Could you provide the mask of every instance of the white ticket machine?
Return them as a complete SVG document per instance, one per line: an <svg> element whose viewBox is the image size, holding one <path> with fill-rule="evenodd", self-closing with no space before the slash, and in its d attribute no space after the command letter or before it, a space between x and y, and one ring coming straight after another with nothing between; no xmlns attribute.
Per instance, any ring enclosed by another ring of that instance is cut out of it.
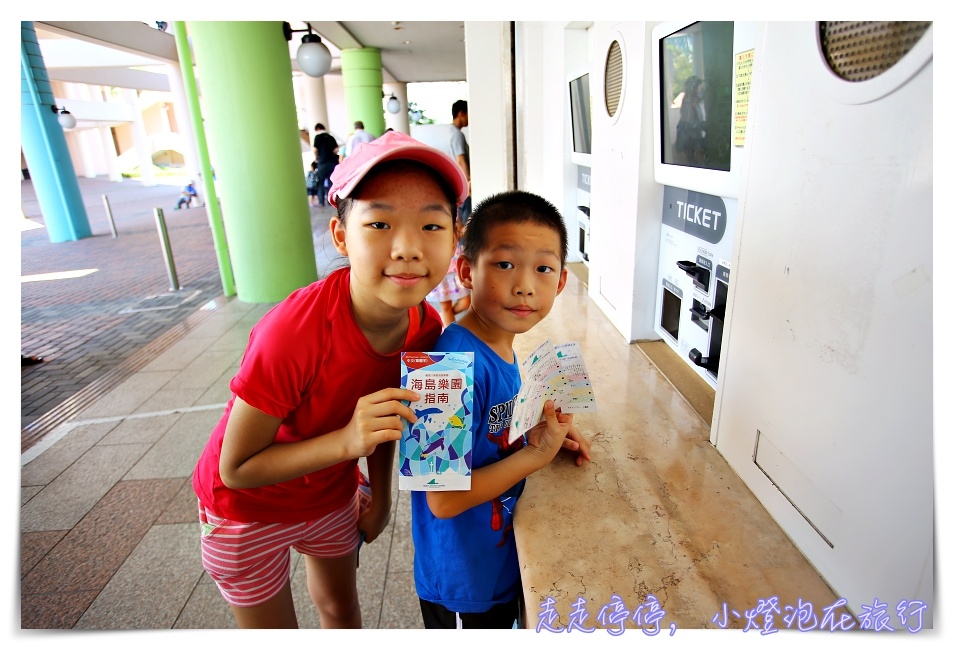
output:
<svg viewBox="0 0 954 650"><path fill-rule="evenodd" d="M712 387L717 388L734 238L744 144L748 76L754 50L753 24L722 21L662 23L653 29L654 178L664 186L655 325L656 332Z"/></svg>
<svg viewBox="0 0 954 650"><path fill-rule="evenodd" d="M698 374L715 388L717 380L730 272L731 249L737 201L683 189L666 186L664 190L662 234L660 248L659 284L657 288L656 330L669 345L695 368Z"/></svg>

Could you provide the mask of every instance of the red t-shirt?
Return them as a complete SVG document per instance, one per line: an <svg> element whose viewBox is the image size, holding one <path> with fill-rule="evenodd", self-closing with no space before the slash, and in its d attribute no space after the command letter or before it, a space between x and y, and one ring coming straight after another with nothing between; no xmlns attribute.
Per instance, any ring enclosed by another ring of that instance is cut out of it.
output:
<svg viewBox="0 0 954 650"><path fill-rule="evenodd" d="M349 424L358 398L400 383L400 351L387 355L376 353L360 330L351 311L350 271L347 267L290 294L288 298L274 307L253 328L238 373L229 384L233 395L202 453L193 476L193 487L202 504L221 517L245 522L292 523L316 519L347 504L357 488L357 459L348 460L292 480L251 489L228 489L219 476L219 460L226 424L236 396L257 409L283 420L276 434L275 443L300 441L336 430ZM425 302L423 320L419 323L417 307L410 309L411 323L402 350L429 351L441 332L441 321L435 310Z"/></svg>

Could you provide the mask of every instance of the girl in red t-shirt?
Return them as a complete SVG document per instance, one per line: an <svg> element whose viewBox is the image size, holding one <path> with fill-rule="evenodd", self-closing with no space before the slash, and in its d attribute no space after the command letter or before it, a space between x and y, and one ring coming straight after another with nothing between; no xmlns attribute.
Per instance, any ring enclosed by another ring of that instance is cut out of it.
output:
<svg viewBox="0 0 954 650"><path fill-rule="evenodd" d="M391 508L391 480L395 442L400 439L403 420L416 421L413 411L404 403L420 399L416 393L398 388L401 350L428 350L442 330L440 319L424 298L443 278L456 246L455 226L456 208L467 194L467 181L452 158L399 132L391 132L363 146L334 170L328 199L338 211L329 224L334 245L351 265L296 291L266 314L253 329L239 371L230 384L233 396L198 462L193 478L202 526L203 566L217 583L240 627L298 627L289 580L291 547L304 556L309 590L324 628L360 628L361 619L356 586L356 560L360 538L372 543L387 526ZM356 463L366 456L371 491L358 489L363 480Z"/></svg>

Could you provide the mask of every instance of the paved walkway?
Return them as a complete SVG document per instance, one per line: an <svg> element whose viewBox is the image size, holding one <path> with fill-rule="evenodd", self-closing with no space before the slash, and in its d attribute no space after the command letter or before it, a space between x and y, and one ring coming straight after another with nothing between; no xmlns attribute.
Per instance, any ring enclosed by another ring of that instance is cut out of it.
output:
<svg viewBox="0 0 954 650"><path fill-rule="evenodd" d="M50 243L43 221L31 181L21 181L21 201L25 218L21 238L21 354L43 357L44 363L21 369L21 451L25 451L53 428L125 378L175 341L187 317L204 314L200 306L224 294L205 207L174 211L182 180L171 179L170 184L145 187L138 181L111 182L102 178L79 180L93 236L73 242ZM177 278L181 289L173 292L153 209L163 208ZM312 225L318 233L325 231L331 208L312 209ZM118 237L112 237L103 196L107 195ZM73 272L84 275L51 280L49 274Z"/></svg>

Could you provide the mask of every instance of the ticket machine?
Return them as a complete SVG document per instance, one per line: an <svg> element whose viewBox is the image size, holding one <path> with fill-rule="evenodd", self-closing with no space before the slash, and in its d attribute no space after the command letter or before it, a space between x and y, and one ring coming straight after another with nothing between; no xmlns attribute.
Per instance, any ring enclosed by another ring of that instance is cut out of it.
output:
<svg viewBox="0 0 954 650"><path fill-rule="evenodd" d="M744 140L744 122L740 122L739 84L745 71L746 50L750 48L754 30L741 23L714 21L684 23L662 23L653 30L654 110L654 175L657 182L664 185L656 309L656 332L704 379L716 389L719 373L739 190L740 166Z"/></svg>
<svg viewBox="0 0 954 650"><path fill-rule="evenodd" d="M695 368L714 388L717 382L722 338L726 316L726 303L729 284L732 234L735 220L736 200L665 186L664 193L657 308L657 330L664 340Z"/></svg>

